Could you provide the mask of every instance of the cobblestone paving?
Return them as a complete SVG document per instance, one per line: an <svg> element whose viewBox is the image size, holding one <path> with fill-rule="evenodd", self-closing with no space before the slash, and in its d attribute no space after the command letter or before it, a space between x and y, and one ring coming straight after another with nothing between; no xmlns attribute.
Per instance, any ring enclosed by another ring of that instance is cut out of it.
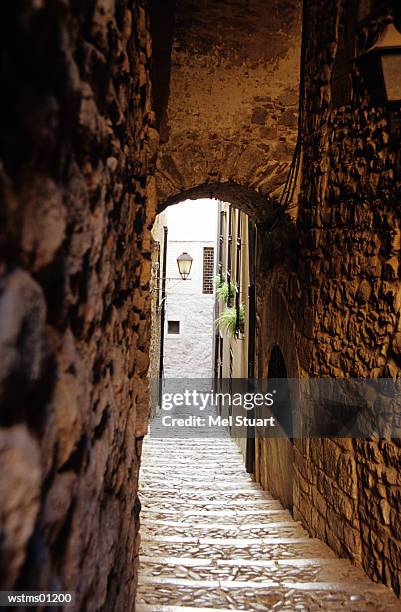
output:
<svg viewBox="0 0 401 612"><path fill-rule="evenodd" d="M140 495L142 504L140 566L136 612L197 612L214 610L289 611L401 611L401 602L385 587L372 582L347 560L337 558L323 542L309 537L307 533L278 502L260 488L246 473L237 446L230 440L172 440L149 438L144 443L141 472Z"/></svg>

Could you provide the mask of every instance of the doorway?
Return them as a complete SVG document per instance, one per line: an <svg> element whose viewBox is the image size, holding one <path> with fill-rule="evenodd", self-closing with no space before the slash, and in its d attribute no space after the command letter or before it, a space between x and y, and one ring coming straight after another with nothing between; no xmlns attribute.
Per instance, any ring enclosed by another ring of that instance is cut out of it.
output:
<svg viewBox="0 0 401 612"><path fill-rule="evenodd" d="M293 506L294 462L294 456L293 441L291 437L291 400L289 383L285 382L280 385L280 404L277 410L277 425L280 435L274 438L257 438L256 443L256 457L259 479L264 489L271 491L272 495L280 500L284 507L292 512ZM288 380L287 369L282 351L278 345L273 345L270 355L267 375L270 380L279 379ZM280 405L285 408L280 411Z"/></svg>

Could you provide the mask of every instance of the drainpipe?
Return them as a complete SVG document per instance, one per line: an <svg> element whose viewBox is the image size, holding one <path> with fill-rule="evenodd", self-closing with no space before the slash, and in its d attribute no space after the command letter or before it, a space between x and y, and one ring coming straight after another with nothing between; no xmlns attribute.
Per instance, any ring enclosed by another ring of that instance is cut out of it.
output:
<svg viewBox="0 0 401 612"><path fill-rule="evenodd" d="M248 223L249 265L249 331L248 354L248 378L253 379L255 375L255 345L256 323L256 289L255 266L255 252L256 230L254 222L250 219L248 219Z"/></svg>
<svg viewBox="0 0 401 612"><path fill-rule="evenodd" d="M219 330L215 323L219 315L219 305L216 293L214 295L215 300L214 305L214 319L213 324L214 330L213 343L214 365L214 378L216 382L219 375L219 359L220 341L220 337ZM216 248L216 256L217 265L215 268L216 275L221 273L222 246L221 241L222 228L221 223L222 204L220 200L218 200L217 215L217 225Z"/></svg>
<svg viewBox="0 0 401 612"><path fill-rule="evenodd" d="M168 229L168 227L164 225L163 252L162 282L161 287L161 307L160 330L160 353L159 372L159 376L160 384L163 378L164 368L164 347L165 325L166 301L166 284L167 262ZM160 388L161 390L161 383Z"/></svg>
<svg viewBox="0 0 401 612"><path fill-rule="evenodd" d="M256 334L256 277L255 270L256 244L256 230L254 222L248 218L248 243L249 255L248 259L249 263L249 311L248 366L248 380L252 389L252 385L255 374L255 356ZM248 426L247 432L246 459L245 463L247 473L255 473L255 428ZM251 416L255 416L253 409Z"/></svg>

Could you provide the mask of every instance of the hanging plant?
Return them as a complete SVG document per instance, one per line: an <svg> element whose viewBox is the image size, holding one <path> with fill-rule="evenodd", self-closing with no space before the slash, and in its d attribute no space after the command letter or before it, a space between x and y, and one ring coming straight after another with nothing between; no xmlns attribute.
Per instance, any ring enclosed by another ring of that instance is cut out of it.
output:
<svg viewBox="0 0 401 612"><path fill-rule="evenodd" d="M237 328L237 310L235 306L225 309L217 319L216 323L222 332L226 332L234 338L236 336ZM243 304L240 304L239 309L239 320L240 330L243 326L245 319L245 308Z"/></svg>
<svg viewBox="0 0 401 612"><path fill-rule="evenodd" d="M223 281L220 277L216 277L216 296L224 302L224 304L227 304L229 300L234 297L234 288L232 284L229 285L227 281ZM217 279L219 279L218 281L217 283Z"/></svg>
<svg viewBox="0 0 401 612"><path fill-rule="evenodd" d="M219 274L214 277L214 282L216 290L220 288L221 288L224 283L223 277L222 274Z"/></svg>

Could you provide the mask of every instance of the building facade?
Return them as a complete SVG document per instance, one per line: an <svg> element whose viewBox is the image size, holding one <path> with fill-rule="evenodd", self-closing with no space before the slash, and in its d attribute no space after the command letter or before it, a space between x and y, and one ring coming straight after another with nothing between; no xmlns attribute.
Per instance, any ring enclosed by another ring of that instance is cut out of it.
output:
<svg viewBox="0 0 401 612"><path fill-rule="evenodd" d="M221 324L216 326L215 351L215 376L222 378L248 378L254 357L249 355L253 340L249 337L253 334L252 321L254 317L253 292L254 287L252 282L255 232L254 225L246 214L225 202L220 202L218 214L219 227L218 232L218 257L216 261L216 282L217 286L216 301L216 319L220 319ZM227 327L230 313L235 321L234 329Z"/></svg>
<svg viewBox="0 0 401 612"><path fill-rule="evenodd" d="M165 304L163 376L167 378L211 378L213 374L214 289L214 265L216 234L216 201L204 200L193 201L189 200L168 209L165 213L165 220L168 231ZM180 278L176 258L185 252L190 254L193 260L189 278L185 281Z"/></svg>
<svg viewBox="0 0 401 612"><path fill-rule="evenodd" d="M214 346L214 374L218 385L218 380L243 379L254 378L255 323L254 262L256 231L255 226L247 214L225 202L220 202L218 212L218 250L216 262L216 326ZM246 461L249 471L253 471L253 443L250 438L247 445L247 432L243 431L237 441Z"/></svg>

